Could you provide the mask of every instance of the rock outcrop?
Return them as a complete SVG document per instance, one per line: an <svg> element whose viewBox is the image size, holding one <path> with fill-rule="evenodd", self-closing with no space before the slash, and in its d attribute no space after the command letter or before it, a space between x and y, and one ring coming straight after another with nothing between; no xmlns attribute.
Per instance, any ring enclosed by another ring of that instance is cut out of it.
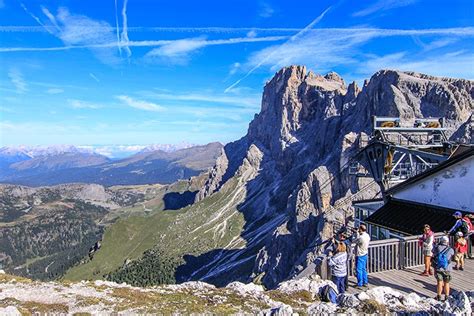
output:
<svg viewBox="0 0 474 316"><path fill-rule="evenodd" d="M338 296L337 303L327 303L320 300L320 289L328 283L334 286L330 281L314 281L302 280L298 283L282 284L278 289L269 291L260 286L233 282L226 287L220 288L201 282L188 282L178 285L166 285L148 288L133 287L125 283L119 284L112 282L97 281L93 282L87 281L65 284L58 282L32 282L31 280L0 274L0 285L2 289L0 293L0 313L8 315L21 315L34 313L53 314L89 314L114 315L118 312L125 315L134 314L241 314L290 316L296 314L318 315L332 313L356 315L361 314L404 314L428 315L432 314L455 315L468 315L472 314L473 292L455 292L446 302L439 302L430 298L421 297L414 293L405 294L388 287L379 287L357 294L342 294Z"/></svg>
<svg viewBox="0 0 474 316"><path fill-rule="evenodd" d="M349 176L347 164L351 156L359 150L358 140L362 135L371 133L371 119L372 115L401 117L402 124L409 124L419 117L444 117L451 130L450 136L465 142L471 142L471 117L474 104L474 81L460 79L440 78L415 73L386 70L378 71L360 90L355 82L347 86L342 78L334 72L323 76L315 74L302 66L292 66L281 69L266 85L263 94L261 110L250 123L247 135L238 141L226 145L206 184L197 195L198 202L220 190L230 179L240 179L238 189L245 189L245 199L232 201L245 216L247 224L241 235L250 246L245 259L247 268L249 260L254 262L252 270L236 267L239 271L271 288L298 271L292 267L304 268L310 260L310 250L315 241L323 239L332 234L331 228L324 224L332 205L358 191L361 198L374 198L379 192L379 188L367 179L356 179ZM220 275L213 274L213 278L232 278L232 271L223 268ZM215 264L211 264L213 271L220 270ZM344 204L339 206L346 209L349 204ZM204 272L201 279L208 280Z"/></svg>

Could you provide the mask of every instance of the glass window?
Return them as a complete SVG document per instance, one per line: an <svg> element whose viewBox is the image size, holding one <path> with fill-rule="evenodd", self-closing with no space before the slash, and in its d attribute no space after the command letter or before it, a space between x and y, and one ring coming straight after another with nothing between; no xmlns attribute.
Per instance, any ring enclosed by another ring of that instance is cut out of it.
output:
<svg viewBox="0 0 474 316"><path fill-rule="evenodd" d="M366 210L361 211L363 212L363 216L362 214L364 221L368 216L368 211Z"/></svg>
<svg viewBox="0 0 474 316"><path fill-rule="evenodd" d="M390 238L390 234L389 230L382 228L380 228L379 233L379 239L388 239Z"/></svg>
<svg viewBox="0 0 474 316"><path fill-rule="evenodd" d="M371 230L371 239L377 240L378 239L379 231L379 227L377 226L372 226L371 224L372 229Z"/></svg>

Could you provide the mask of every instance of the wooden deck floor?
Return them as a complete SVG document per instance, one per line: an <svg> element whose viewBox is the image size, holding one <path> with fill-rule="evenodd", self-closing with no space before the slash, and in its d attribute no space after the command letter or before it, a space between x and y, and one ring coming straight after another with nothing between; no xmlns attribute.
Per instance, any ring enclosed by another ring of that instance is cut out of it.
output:
<svg viewBox="0 0 474 316"><path fill-rule="evenodd" d="M413 292L419 295L433 297L436 295L436 280L434 276L420 276L419 274L423 269L423 267L419 267L402 270L394 270L369 274L369 288L372 288L376 286L387 286L409 294ZM466 291L474 291L474 259L465 259L465 271L459 271L453 270L452 274L451 289ZM349 293L357 293L361 292L355 288L356 284L356 280L354 276L349 279Z"/></svg>

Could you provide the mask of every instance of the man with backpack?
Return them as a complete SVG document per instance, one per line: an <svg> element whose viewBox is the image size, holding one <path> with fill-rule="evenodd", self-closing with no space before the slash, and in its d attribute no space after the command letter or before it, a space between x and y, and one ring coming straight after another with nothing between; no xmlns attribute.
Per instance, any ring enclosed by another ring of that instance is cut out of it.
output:
<svg viewBox="0 0 474 316"><path fill-rule="evenodd" d="M450 293L450 286L452 266L451 264L452 258L454 255L454 251L449 245L449 238L446 236L442 236L439 241L437 246L434 247L433 256L434 260L432 261L434 266L435 271L435 275L437 282L437 294L436 299L440 301L444 289L445 299L446 300Z"/></svg>
<svg viewBox="0 0 474 316"><path fill-rule="evenodd" d="M455 224L448 232L448 234L455 237L457 232L462 232L463 236L467 236L469 233L470 228L468 222L462 218L462 213L458 211L453 214L453 215L456 219L456 223Z"/></svg>

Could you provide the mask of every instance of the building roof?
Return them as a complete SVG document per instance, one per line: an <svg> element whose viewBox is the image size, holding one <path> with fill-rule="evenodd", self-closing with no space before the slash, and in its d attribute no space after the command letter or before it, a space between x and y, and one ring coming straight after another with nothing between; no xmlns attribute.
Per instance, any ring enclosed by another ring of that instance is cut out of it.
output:
<svg viewBox="0 0 474 316"><path fill-rule="evenodd" d="M453 215L457 210L407 201L394 199L390 199L386 204L366 219L366 222L389 229L390 230L410 235L422 234L423 224L429 224L434 232L440 232L449 230L454 225L455 221Z"/></svg>
<svg viewBox="0 0 474 316"><path fill-rule="evenodd" d="M442 170L474 155L474 147L469 145L469 149L464 148L457 153L458 154L453 155L447 160L441 163L437 166L430 169L422 173L412 177L405 181L387 190L386 194L390 195L403 189L409 186L414 183L415 183L436 173Z"/></svg>
<svg viewBox="0 0 474 316"><path fill-rule="evenodd" d="M384 202L383 198L376 198L374 199L369 199L353 201L352 205L370 204L375 203L382 203Z"/></svg>

